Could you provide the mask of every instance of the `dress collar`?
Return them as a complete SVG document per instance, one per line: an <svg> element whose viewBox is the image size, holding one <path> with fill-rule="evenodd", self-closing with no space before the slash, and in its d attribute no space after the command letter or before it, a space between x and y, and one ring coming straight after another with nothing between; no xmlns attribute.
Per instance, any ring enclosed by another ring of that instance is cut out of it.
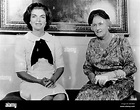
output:
<svg viewBox="0 0 140 110"><path fill-rule="evenodd" d="M37 41L39 41L41 39L45 40L47 42L51 40L52 39L52 35L48 34L50 33L45 32L45 34L43 36L39 37L38 37L31 33L31 31L30 31L26 34L26 38L34 42Z"/></svg>

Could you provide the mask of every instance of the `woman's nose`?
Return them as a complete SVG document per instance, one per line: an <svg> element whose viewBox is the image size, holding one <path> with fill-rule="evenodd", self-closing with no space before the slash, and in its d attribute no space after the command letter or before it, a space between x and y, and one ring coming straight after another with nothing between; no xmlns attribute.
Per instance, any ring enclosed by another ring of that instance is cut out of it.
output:
<svg viewBox="0 0 140 110"><path fill-rule="evenodd" d="M99 30L100 28L99 24L98 26L97 24L96 29Z"/></svg>
<svg viewBox="0 0 140 110"><path fill-rule="evenodd" d="M41 21L40 20L40 17L37 17L37 22Z"/></svg>

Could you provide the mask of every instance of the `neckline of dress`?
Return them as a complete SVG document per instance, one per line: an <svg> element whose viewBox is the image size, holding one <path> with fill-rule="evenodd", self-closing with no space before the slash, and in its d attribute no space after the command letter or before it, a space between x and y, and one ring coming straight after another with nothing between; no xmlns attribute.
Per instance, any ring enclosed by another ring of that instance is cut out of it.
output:
<svg viewBox="0 0 140 110"><path fill-rule="evenodd" d="M45 34L43 36L39 37L36 36L30 32L28 32L28 39L29 39L34 42L37 41L39 41L41 39L45 40L47 43L50 39L51 41L51 38L49 34L45 32Z"/></svg>
<svg viewBox="0 0 140 110"><path fill-rule="evenodd" d="M114 34L111 34L111 38L107 45L108 46L101 46L101 43L99 39L98 42L99 40L99 45L102 52L104 52L106 49L107 51L107 49L110 45L112 41L113 37L114 39ZM103 48L104 47L106 48Z"/></svg>

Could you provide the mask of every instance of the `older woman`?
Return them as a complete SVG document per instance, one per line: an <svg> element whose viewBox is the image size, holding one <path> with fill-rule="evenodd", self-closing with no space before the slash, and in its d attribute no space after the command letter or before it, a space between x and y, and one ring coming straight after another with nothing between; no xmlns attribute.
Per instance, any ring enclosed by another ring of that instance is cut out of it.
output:
<svg viewBox="0 0 140 110"><path fill-rule="evenodd" d="M92 38L89 43L88 46L86 53L86 60L83 66L83 69L85 76L86 74L89 80L81 89L76 99L77 100L122 100L128 97L132 94L134 88L134 84L133 75L137 70L133 57L133 55L132 50L128 41L125 37L119 34L114 34L109 32L109 31L111 24L110 18L108 14L104 11L100 9L96 9L98 10L93 10L90 14L88 20L89 25L91 26L91 30L95 33L96 37L97 38Z"/></svg>
<svg viewBox="0 0 140 110"><path fill-rule="evenodd" d="M46 32L46 31L49 27L51 18L51 14L49 8L44 5L40 3L31 3L33 4L29 5L24 15L23 19L27 25L27 27L31 30L25 34L23 39L17 40L15 51L15 70L18 76L18 77L22 79L22 82L20 86L20 96L26 100L64 100L68 99L68 96L65 90L61 85L57 83L57 81L60 77L62 74L64 70L64 64L61 45L57 37L53 36Z"/></svg>

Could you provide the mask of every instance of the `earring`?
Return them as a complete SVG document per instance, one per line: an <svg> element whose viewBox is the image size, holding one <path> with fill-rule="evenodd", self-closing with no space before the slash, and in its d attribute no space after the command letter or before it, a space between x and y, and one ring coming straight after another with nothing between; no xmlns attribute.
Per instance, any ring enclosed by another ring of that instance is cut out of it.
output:
<svg viewBox="0 0 140 110"><path fill-rule="evenodd" d="M110 30L110 26L109 25L108 30Z"/></svg>

